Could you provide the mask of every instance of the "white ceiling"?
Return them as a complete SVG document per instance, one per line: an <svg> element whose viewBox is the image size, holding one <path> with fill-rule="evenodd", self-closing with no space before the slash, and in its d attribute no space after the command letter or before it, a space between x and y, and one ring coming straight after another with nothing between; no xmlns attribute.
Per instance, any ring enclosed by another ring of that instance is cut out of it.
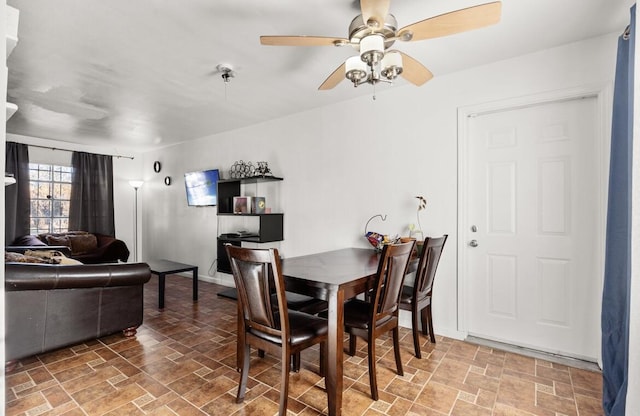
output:
<svg viewBox="0 0 640 416"><path fill-rule="evenodd" d="M259 35L306 35L348 37L348 24L359 13L358 0L198 0L180 1L158 0L7 0L8 4L20 10L18 44L9 59L8 101L18 104L19 110L7 123L7 133L95 145L105 145L144 150L226 131L372 93L368 84L355 89L346 80L330 91L317 91L318 85L355 50L350 47L276 47L259 45ZM395 47L421 61L436 77L456 71L587 38L624 30L633 0L503 0L502 19L499 25L442 38L408 43L396 43ZM432 16L489 1L485 0L391 0L391 10L401 27ZM226 85L215 68L220 62L232 65L237 74ZM401 79L394 86L377 88L422 88L428 94L429 83L416 87Z"/></svg>

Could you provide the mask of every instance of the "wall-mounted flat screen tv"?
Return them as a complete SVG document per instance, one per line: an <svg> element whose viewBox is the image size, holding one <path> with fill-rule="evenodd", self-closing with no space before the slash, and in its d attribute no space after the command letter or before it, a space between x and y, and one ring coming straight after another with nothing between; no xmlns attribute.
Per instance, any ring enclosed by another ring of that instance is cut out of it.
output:
<svg viewBox="0 0 640 416"><path fill-rule="evenodd" d="M218 169L212 169L203 171L189 172L185 173L185 183L188 206L213 206L217 205L217 184L219 177L219 173Z"/></svg>

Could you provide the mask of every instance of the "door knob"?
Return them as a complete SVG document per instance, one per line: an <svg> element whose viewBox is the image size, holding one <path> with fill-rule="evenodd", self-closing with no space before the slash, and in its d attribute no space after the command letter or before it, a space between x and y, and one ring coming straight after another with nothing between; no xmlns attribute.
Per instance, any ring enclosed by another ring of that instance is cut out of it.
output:
<svg viewBox="0 0 640 416"><path fill-rule="evenodd" d="M478 245L478 244L477 240L474 239L469 242L469 246L473 247L477 247Z"/></svg>

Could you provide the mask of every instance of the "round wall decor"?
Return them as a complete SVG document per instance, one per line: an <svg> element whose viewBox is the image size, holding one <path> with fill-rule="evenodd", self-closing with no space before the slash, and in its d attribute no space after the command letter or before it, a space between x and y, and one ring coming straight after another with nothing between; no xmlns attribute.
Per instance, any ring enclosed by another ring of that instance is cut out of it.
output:
<svg viewBox="0 0 640 416"><path fill-rule="evenodd" d="M161 163L159 161L155 161L153 165L153 168L156 173L159 173L161 170Z"/></svg>
<svg viewBox="0 0 640 416"><path fill-rule="evenodd" d="M166 176L164 179L164 181L165 185L170 186L171 184L171 178L170 176Z"/></svg>

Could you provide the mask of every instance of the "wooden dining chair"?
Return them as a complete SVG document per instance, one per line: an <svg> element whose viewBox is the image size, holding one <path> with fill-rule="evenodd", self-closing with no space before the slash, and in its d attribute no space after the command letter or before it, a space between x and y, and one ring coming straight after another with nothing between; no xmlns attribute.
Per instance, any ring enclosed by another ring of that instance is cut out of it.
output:
<svg viewBox="0 0 640 416"><path fill-rule="evenodd" d="M286 291L285 296L287 300L287 308L290 310L302 312L314 315L316 315L327 310L329 305L326 301L309 296L292 292ZM294 354L292 358L291 367L292 371L299 372L301 364L300 353L300 352ZM272 295L272 301L274 305L277 304L275 291ZM259 350L259 356L264 357L264 351Z"/></svg>
<svg viewBox="0 0 640 416"><path fill-rule="evenodd" d="M376 371L376 356L375 341L380 335L390 332L392 333L397 373L403 376L403 370L400 354L398 320L400 294L402 289L405 275L415 241L384 246L379 262L375 281L371 296L371 301L354 298L344 304L344 319L345 331L350 334L349 343L349 355L355 355L356 337L362 338L368 342L368 359L371 396L373 400L378 400L378 395Z"/></svg>
<svg viewBox="0 0 640 416"><path fill-rule="evenodd" d="M316 344L320 344L320 374L324 375L326 356L325 352L328 328L326 319L306 313L288 309L279 255L277 249L252 249L228 245L226 248L238 294L239 312L243 321L243 333L237 339L243 343L243 360L236 402L240 404L244 400L250 364L250 348L252 347L281 357L281 374L279 415L286 415L288 396L290 363L293 356L303 350ZM275 290L275 303L272 295Z"/></svg>
<svg viewBox="0 0 640 416"><path fill-rule="evenodd" d="M418 320L421 315L422 331L425 336L428 334L432 343L436 343L433 327L431 302L434 279L441 255L448 236L447 234L437 238L425 238L413 286L404 286L402 290L400 301L400 309L411 311L412 317L412 329L415 354L416 358L421 358L421 350L419 336L419 327Z"/></svg>

